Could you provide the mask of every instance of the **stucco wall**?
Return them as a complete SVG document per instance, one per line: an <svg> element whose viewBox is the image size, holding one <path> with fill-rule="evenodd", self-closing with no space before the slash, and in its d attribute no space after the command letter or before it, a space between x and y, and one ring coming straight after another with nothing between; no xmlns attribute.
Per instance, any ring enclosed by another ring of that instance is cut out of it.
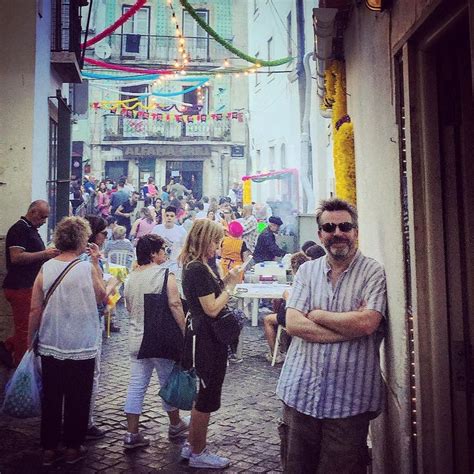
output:
<svg viewBox="0 0 474 474"><path fill-rule="evenodd" d="M387 386L387 401L385 413L372 426L374 453L374 472L409 472L409 406L407 344L404 307L405 301L401 222L399 151L390 61L390 50L388 41L389 15L377 15L364 8L355 8L345 36L345 49L347 80L348 110L354 124L357 180L357 198L360 223L360 247L365 254L375 258L384 264L387 276L389 309L388 320L388 334L381 349L383 371ZM390 431L385 429L390 423Z"/></svg>
<svg viewBox="0 0 474 474"><path fill-rule="evenodd" d="M7 230L18 218L20 213L24 212L30 200L32 192L32 167L34 112L35 65L35 50L36 14L35 9L31 7L31 1L21 0L16 3L15 8L3 8L0 17L0 58L2 66L0 70L0 83L2 91L0 95L0 170L0 181L6 184L0 185L0 202L5 203L15 199L15 205L7 206L2 206L2 215L0 221L0 235L5 235Z"/></svg>

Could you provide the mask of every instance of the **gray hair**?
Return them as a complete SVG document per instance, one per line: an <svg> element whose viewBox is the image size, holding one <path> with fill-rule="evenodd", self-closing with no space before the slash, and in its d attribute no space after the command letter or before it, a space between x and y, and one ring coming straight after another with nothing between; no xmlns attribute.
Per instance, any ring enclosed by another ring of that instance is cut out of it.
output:
<svg viewBox="0 0 474 474"><path fill-rule="evenodd" d="M319 228L321 225L321 217L323 212L346 211L350 214L353 223L356 228L358 227L358 216L356 208L346 201L338 198L330 198L332 199L322 200L320 203L316 211L316 220Z"/></svg>

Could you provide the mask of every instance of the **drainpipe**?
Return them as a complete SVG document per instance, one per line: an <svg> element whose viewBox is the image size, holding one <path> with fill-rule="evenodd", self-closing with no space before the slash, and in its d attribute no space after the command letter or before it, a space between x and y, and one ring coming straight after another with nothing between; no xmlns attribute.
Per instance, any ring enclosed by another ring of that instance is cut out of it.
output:
<svg viewBox="0 0 474 474"><path fill-rule="evenodd" d="M308 100L307 87L311 88L311 77L305 73L305 55L304 0L296 0L296 14L297 36L297 60L296 69L298 84L300 112L301 146L300 159L301 157L301 180L303 191L303 211L307 212L308 207L314 199L311 182L309 178L309 168L308 164L309 152L309 126L305 126L305 120L309 122L309 116L306 112L308 108Z"/></svg>
<svg viewBox="0 0 474 474"><path fill-rule="evenodd" d="M311 80L310 58L312 58L313 54L312 52L307 52L304 57L304 68L306 79L305 83L306 83L304 103L304 112L301 124L301 172L300 176L305 197L303 209L306 213L314 211L315 201L315 197L313 187L309 175L310 166L309 165L312 159L310 147L310 116L312 99L311 94L312 85Z"/></svg>
<svg viewBox="0 0 474 474"><path fill-rule="evenodd" d="M317 93L319 97L320 103L323 99L325 90L324 82L325 62L333 57L332 41L334 34L334 23L338 8L313 8L313 22L316 39L315 52L317 84ZM321 109L321 115L326 118L330 118L332 115L332 109L325 110Z"/></svg>

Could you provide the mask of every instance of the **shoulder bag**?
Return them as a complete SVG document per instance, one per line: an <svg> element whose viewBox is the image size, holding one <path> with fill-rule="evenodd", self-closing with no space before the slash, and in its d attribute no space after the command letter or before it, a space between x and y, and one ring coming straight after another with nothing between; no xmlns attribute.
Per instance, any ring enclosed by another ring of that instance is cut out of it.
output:
<svg viewBox="0 0 474 474"><path fill-rule="evenodd" d="M158 394L168 404L179 409L186 410L191 410L195 399L197 395L197 375L194 367L195 363L195 349L196 337L188 328L188 324L186 324L186 336L191 335L192 339L192 366L188 369L183 369L183 363L184 351L180 362L175 364L172 371L165 384L160 389Z"/></svg>
<svg viewBox="0 0 474 474"><path fill-rule="evenodd" d="M184 343L184 337L176 321L169 308L167 292L167 286L169 270L166 268L161 294L144 294L144 333L142 342L136 359L153 358L162 358L177 361L181 361Z"/></svg>
<svg viewBox="0 0 474 474"><path fill-rule="evenodd" d="M215 336L222 344L233 346L238 343L239 337L244 324L245 316L241 310L225 307L221 312L217 318L212 321L211 326Z"/></svg>

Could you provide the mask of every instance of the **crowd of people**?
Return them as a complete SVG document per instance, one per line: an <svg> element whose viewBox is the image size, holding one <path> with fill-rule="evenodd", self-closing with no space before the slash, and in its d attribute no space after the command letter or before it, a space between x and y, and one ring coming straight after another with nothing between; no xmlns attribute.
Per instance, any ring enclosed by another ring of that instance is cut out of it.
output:
<svg viewBox="0 0 474 474"><path fill-rule="evenodd" d="M46 249L37 229L48 219L49 209L46 201L35 201L7 234L7 276L4 283L5 294L13 309L14 335L0 346L0 361L14 368L28 348L36 347L43 366L43 393L40 437L45 467L62 460L73 465L85 456L84 440L102 438L105 434L94 422L93 415L100 377L100 358L105 309L109 296L116 290L117 282L104 276L105 255L117 249L129 252L135 261L125 286L126 307L130 315L129 340L130 364L129 386L124 406L128 428L122 444L126 450L147 446L150 442L138 429L146 390L155 369L161 386L165 385L176 361L183 362L192 345L192 363L199 377L197 396L189 418L181 416L179 409L163 401L162 405L169 418L169 437L188 435L180 454L194 468L225 469L231 461L207 450L207 431L211 414L221 407L221 394L231 351L213 332L213 323L229 308L236 285L242 281L244 260L256 263L277 259L287 253L277 246L275 237L283 223L278 216L268 216L266 229L258 234L254 205L242 206L237 192L231 197L195 199L181 183L169 183L159 194L151 178L140 194L127 187L126 180L118 182L118 190L106 199L98 196L95 215L65 217L56 227L52 245ZM367 462L366 441L369 421L380 413L383 396L378 352L386 309L385 277L382 266L357 250L357 211L347 202L333 199L321 203L315 218L322 247L309 240L291 259L294 280L290 291L264 322L270 353L274 352L277 325L285 327L291 341L285 360L276 391L283 404L283 415L279 428L284 472L363 472ZM145 318L158 307L166 312L177 333L161 335L169 339L166 350L152 356L142 356L147 335ZM97 194L107 194L107 183L99 183ZM136 216L140 196L144 205Z"/></svg>

